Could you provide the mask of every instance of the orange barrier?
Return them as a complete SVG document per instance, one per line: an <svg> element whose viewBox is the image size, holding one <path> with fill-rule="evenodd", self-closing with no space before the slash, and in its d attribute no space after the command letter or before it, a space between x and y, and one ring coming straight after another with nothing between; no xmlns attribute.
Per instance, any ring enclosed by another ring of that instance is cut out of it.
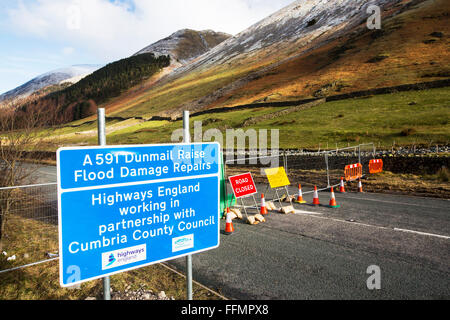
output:
<svg viewBox="0 0 450 320"><path fill-rule="evenodd" d="M351 181L356 180L360 178L362 178L362 166L359 162L358 164L347 165L345 168L345 177L346 181Z"/></svg>
<svg viewBox="0 0 450 320"><path fill-rule="evenodd" d="M383 160L381 159L372 159L374 160L370 160L369 165L369 170L370 174L372 174L379 173L383 171Z"/></svg>

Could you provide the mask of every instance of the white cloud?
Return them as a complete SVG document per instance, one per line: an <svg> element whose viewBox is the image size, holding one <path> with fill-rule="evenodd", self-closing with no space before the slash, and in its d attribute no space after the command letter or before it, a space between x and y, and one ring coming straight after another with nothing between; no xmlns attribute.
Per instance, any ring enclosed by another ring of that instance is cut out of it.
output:
<svg viewBox="0 0 450 320"><path fill-rule="evenodd" d="M65 47L62 49L62 53L65 55L70 55L74 53L75 51L76 50L72 47Z"/></svg>
<svg viewBox="0 0 450 320"><path fill-rule="evenodd" d="M73 53L75 47L78 51L85 51L107 61L111 61L131 55L146 46L180 29L189 28L198 30L211 29L235 34L241 31L291 2L291 0L272 1L268 0L167 0L163 1L135 0L63 0L59 1L49 0L40 0L29 2L21 0L17 6L8 10L7 15L9 29L13 32L40 38L59 43L64 47L63 53L68 54Z"/></svg>

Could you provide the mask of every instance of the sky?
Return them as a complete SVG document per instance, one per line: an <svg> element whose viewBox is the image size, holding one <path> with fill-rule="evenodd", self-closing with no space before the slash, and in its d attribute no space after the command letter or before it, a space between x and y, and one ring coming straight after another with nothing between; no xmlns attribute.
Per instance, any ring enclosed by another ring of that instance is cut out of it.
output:
<svg viewBox="0 0 450 320"><path fill-rule="evenodd" d="M0 94L13 89L39 75L55 69L81 64L105 64L130 56L143 48L184 28L199 30L209 29L228 33L234 35L289 4L294 0L117 0L0 0Z"/></svg>

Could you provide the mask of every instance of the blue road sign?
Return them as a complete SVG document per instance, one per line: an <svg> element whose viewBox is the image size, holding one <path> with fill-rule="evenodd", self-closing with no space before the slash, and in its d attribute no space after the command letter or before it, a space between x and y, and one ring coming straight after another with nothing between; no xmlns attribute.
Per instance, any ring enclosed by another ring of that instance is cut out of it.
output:
<svg viewBox="0 0 450 320"><path fill-rule="evenodd" d="M160 262L219 247L219 173L219 143L196 143L188 144L62 148L57 153L59 232L60 271L60 285L65 287Z"/></svg>

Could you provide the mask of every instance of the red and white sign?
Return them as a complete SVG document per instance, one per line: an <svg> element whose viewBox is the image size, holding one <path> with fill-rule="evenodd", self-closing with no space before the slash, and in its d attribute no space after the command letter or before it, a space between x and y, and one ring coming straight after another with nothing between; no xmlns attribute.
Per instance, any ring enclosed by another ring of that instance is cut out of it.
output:
<svg viewBox="0 0 450 320"><path fill-rule="evenodd" d="M229 180L233 190L233 192L236 198L239 198L251 195L257 193L256 187L250 172L245 174L237 175L238 176L229 177Z"/></svg>

